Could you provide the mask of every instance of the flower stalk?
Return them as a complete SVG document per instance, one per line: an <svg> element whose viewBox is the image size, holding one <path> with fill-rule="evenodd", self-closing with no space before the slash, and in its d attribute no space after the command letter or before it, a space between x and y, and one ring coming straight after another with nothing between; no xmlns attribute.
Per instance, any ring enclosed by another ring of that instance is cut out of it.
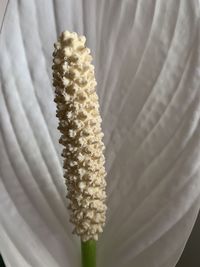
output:
<svg viewBox="0 0 200 267"><path fill-rule="evenodd" d="M81 241L81 246L82 262L82 267L96 267L96 241L94 240L90 240L86 241Z"/></svg>
<svg viewBox="0 0 200 267"><path fill-rule="evenodd" d="M64 161L63 167L65 171L64 176L67 187L67 197L69 200L70 220L74 225L73 233L77 234L81 239L83 267L95 267L96 241L98 236L103 230L105 223L105 215L107 207L105 206L106 195L105 191L106 183L104 178L106 174L104 166L105 160L103 153L104 145L102 141L103 135L101 128L101 119L99 111L98 97L95 90L96 82L94 74L94 67L91 63L92 59L89 49L85 45L86 38L67 31L62 33L55 45L55 49L53 53L53 84L55 88L55 101L57 105L57 110L56 115L59 120L59 124L58 128L61 133L61 137L59 141L64 147L62 154Z"/></svg>

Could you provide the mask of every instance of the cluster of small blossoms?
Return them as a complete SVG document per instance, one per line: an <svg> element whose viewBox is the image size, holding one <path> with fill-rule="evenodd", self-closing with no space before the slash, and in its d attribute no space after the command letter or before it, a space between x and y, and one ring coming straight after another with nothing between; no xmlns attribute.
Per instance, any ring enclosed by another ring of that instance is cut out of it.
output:
<svg viewBox="0 0 200 267"><path fill-rule="evenodd" d="M57 105L57 111L56 115L59 120L59 124L58 128L61 133L61 137L59 141L64 147L62 154L64 161L63 169L65 169L64 176L67 187L67 197L69 200L70 220L75 226L73 232L80 236L82 241L86 241L91 239L97 240L99 234L105 224L105 219L106 207L105 202L106 196L105 189L106 185L105 178L106 173L104 166L105 161L103 153L104 147L102 140L103 134L101 128L101 118L99 112L99 108L98 97L95 90L96 82L94 74L94 67L91 63L92 59L89 49L85 47L86 38L67 31L62 33L55 45L55 49L53 53L53 85L55 88L55 101Z"/></svg>

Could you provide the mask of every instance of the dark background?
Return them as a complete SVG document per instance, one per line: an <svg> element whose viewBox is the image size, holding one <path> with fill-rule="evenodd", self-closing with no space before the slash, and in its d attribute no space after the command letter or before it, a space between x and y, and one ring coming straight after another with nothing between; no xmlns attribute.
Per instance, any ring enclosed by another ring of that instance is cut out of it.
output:
<svg viewBox="0 0 200 267"><path fill-rule="evenodd" d="M176 267L200 267L200 212L192 232L184 250L184 251Z"/></svg>

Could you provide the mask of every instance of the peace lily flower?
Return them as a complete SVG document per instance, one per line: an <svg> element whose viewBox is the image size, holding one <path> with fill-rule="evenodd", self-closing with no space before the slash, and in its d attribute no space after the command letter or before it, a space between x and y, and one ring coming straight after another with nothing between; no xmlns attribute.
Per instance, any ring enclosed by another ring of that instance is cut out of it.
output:
<svg viewBox="0 0 200 267"><path fill-rule="evenodd" d="M80 243L78 237L71 234L73 227L69 221L66 197L66 189L63 183L63 176L61 152L63 148L58 142L59 136L54 99L54 92L51 85L51 61L52 45L64 29L86 36L94 61L96 79L104 136L107 179L107 201L106 224L103 232L99 237L97 251L97 266L152 267L174 267L182 252L195 221L199 209L200 187L199 171L200 150L199 127L200 109L199 4L198 0L168 1L155 0L145 1L55 1L13 1L9 2L2 31L0 37L0 74L1 79L0 118L1 127L0 134L0 250L7 266L52 267L80 266Z"/></svg>
<svg viewBox="0 0 200 267"><path fill-rule="evenodd" d="M104 178L106 174L104 166L105 161L103 151L105 147L102 141L103 134L101 128L101 118L99 112L99 108L98 97L95 90L96 82L94 74L94 67L91 63L92 58L89 49L85 47L86 38L83 36L78 36L75 32L71 33L66 31L61 34L55 46L53 63L53 84L55 87L55 101L57 104L57 111L56 115L59 120L59 124L58 128L62 134L59 141L64 147L62 155L64 158L65 180L68 192L66 197L70 199L69 210L71 211L70 220L74 225L74 233L81 237L83 266L89 267L95 266L95 255L96 245L95 241L98 240L98 236L103 230L105 223L105 215L106 207L105 202L106 196L105 189L106 183Z"/></svg>
<svg viewBox="0 0 200 267"><path fill-rule="evenodd" d="M99 113L98 97L95 91L96 82L94 75L94 68L91 62L92 58L89 49L85 47L85 37L66 31L61 34L58 42L55 45L53 71L53 84L55 87L55 101L57 104L57 116L59 119L59 124L58 128L62 134L59 141L64 147L62 155L64 159L65 178L68 191L67 197L69 198L70 202L69 208L71 212L71 222L74 223L75 227L73 232L80 236L82 241L87 241L91 239L98 240L98 235L102 232L102 228L105 224L105 216L106 206L104 202L106 197L105 190L105 182L104 178L106 174L104 166L105 159L103 153L104 145L101 140L103 136L100 124L101 120Z"/></svg>

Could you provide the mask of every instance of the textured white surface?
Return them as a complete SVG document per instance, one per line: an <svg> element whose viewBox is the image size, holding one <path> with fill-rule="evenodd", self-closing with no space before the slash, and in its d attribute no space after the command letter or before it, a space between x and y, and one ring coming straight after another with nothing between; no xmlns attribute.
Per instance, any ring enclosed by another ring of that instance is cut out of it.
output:
<svg viewBox="0 0 200 267"><path fill-rule="evenodd" d="M74 228L73 233L79 235L82 241L87 241L92 239L97 241L99 234L103 232L103 227L105 226L106 212L107 208L105 203L106 199L106 194L105 190L106 184L105 178L106 174L105 167L105 158L103 153L105 146L102 141L104 135L101 126L102 121L99 110L99 100L96 91L96 82L94 68L90 51L85 45L86 40L85 36L78 35L74 32L64 31L59 37L57 41L54 45L55 49L53 53L53 85L55 89L55 96L54 101L57 107L56 114L60 123L58 127L61 135L59 143L63 145L62 157L64 158L63 163L65 183L67 186L67 197L69 201L70 222L74 223Z"/></svg>
<svg viewBox="0 0 200 267"><path fill-rule="evenodd" d="M87 36L87 46L91 48L97 75L97 89L100 101L106 147L108 194L107 224L99 242L98 256L99 266L110 267L174 267L182 251L193 226L199 208L200 190L200 123L200 99L199 8L197 0L165 1L161 0L91 1L56 1L42 0L18 1L10 0L0 40L0 74L1 80L0 107L0 249L8 267L54 267L79 266L80 262L79 240L71 235L71 226L69 222L62 176L61 147L58 143L59 134L57 127L51 82L51 55L54 42L61 31L66 30L74 31Z"/></svg>

